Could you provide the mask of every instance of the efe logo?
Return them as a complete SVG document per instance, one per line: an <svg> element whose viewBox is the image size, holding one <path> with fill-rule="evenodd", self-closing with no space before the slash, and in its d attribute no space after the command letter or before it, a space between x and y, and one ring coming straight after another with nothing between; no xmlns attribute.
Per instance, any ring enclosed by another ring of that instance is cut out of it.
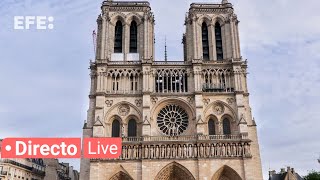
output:
<svg viewBox="0 0 320 180"><path fill-rule="evenodd" d="M53 23L54 19L52 16L46 17L48 16L14 16L14 29L17 30L31 29L32 27L35 29L40 30L53 29L54 27Z"/></svg>

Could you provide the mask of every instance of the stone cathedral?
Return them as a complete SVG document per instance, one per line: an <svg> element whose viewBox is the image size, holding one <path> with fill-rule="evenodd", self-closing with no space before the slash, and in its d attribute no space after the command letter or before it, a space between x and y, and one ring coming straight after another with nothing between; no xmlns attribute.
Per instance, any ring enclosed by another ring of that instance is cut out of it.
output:
<svg viewBox="0 0 320 180"><path fill-rule="evenodd" d="M148 1L113 1L109 0L103 2L101 7L102 13L97 18L96 60L90 63L91 79L90 101L87 120L83 128L83 137L119 137L123 138L122 153L120 159L81 159L80 180L258 180L262 180L261 162L257 134L257 126L252 116L249 101L249 94L247 86L247 61L243 59L240 52L239 33L238 27L239 23L232 4L225 0L220 3L192 3L185 18L185 33L181 34L183 46L184 57L179 61L157 61L155 54L155 19Z"/></svg>

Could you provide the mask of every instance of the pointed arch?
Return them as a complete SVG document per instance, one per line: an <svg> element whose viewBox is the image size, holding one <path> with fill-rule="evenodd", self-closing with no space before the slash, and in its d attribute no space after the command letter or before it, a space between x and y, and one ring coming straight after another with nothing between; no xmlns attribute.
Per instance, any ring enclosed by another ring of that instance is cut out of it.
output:
<svg viewBox="0 0 320 180"><path fill-rule="evenodd" d="M138 29L137 22L134 20L133 20L130 25L130 43L129 48L130 46L129 52L132 53L137 53L138 49Z"/></svg>
<svg viewBox="0 0 320 180"><path fill-rule="evenodd" d="M216 122L216 119L210 118L209 117L208 126L208 134L211 135L216 135L216 124L215 126Z"/></svg>
<svg viewBox="0 0 320 180"><path fill-rule="evenodd" d="M123 25L121 21L119 19L116 23L115 27L115 31L114 46L114 53L122 53L122 49L123 45L122 40L123 42Z"/></svg>
<svg viewBox="0 0 320 180"><path fill-rule="evenodd" d="M105 114L105 115L104 119L106 123L112 123L112 122L114 118L112 117L117 117L121 119L119 115L118 114L118 109L120 105L128 105L130 108L130 114L129 112L128 117L137 117L137 119L139 123L142 122L142 114L138 107L130 103L125 101L122 101L112 106ZM121 121L121 123L125 123L129 121ZM127 117L125 117L123 118L127 119Z"/></svg>
<svg viewBox="0 0 320 180"><path fill-rule="evenodd" d="M112 176L109 180L133 180L133 178L131 177L126 173L122 171L119 171L119 172Z"/></svg>
<svg viewBox="0 0 320 180"><path fill-rule="evenodd" d="M214 106L219 104L223 106L224 106L225 110L224 111L223 117L224 116L228 115L232 121L235 121L237 116L235 110L229 105L225 102L218 100L213 102L208 105L207 106L204 111L204 113L206 116L207 118L210 115L212 115L212 111L211 111Z"/></svg>
<svg viewBox="0 0 320 180"><path fill-rule="evenodd" d="M116 12L110 16L110 21L112 25L115 25L117 21L121 21L123 25L124 24L126 23L126 15L124 13L120 12Z"/></svg>
<svg viewBox="0 0 320 180"><path fill-rule="evenodd" d="M131 24L132 21L136 21L136 22L138 26L143 23L142 21L143 17L137 13L135 12L130 12L130 13L126 15L126 22L127 24Z"/></svg>
<svg viewBox="0 0 320 180"><path fill-rule="evenodd" d="M219 15L217 16L213 19L212 20L212 24L214 25L218 22L221 26L225 26L224 25L226 21L225 17L221 16L223 15Z"/></svg>
<svg viewBox="0 0 320 180"><path fill-rule="evenodd" d="M176 162L172 162L161 169L159 173L157 175L155 179L156 180L167 180L171 179L180 180L195 180L195 179L191 172L186 168L180 164Z"/></svg>
<svg viewBox="0 0 320 180"><path fill-rule="evenodd" d="M120 121L118 119L114 119L112 123L112 137L120 137Z"/></svg>
<svg viewBox="0 0 320 180"><path fill-rule="evenodd" d="M209 49L209 35L208 26L206 22L203 22L201 28L202 26L201 30L202 28L202 44L203 56L203 60L210 60Z"/></svg>
<svg viewBox="0 0 320 180"><path fill-rule="evenodd" d="M217 60L223 60L223 50L222 39L222 35L221 24L218 22L216 22L215 25L215 37L216 43L215 41L216 45L216 52Z"/></svg>
<svg viewBox="0 0 320 180"><path fill-rule="evenodd" d="M137 135L137 123L135 119L130 119L128 123L128 132L127 130L128 134L128 137L136 137Z"/></svg>
<svg viewBox="0 0 320 180"><path fill-rule="evenodd" d="M242 179L238 173L233 169L230 167L226 165L225 165L219 169L213 176L211 180L242 180Z"/></svg>
<svg viewBox="0 0 320 180"><path fill-rule="evenodd" d="M208 15L206 14L202 14L204 15L199 16L198 20L198 24L201 25L202 25L203 21L204 23L205 21L208 26L212 25L212 17L211 17Z"/></svg>
<svg viewBox="0 0 320 180"><path fill-rule="evenodd" d="M228 118L224 118L222 122L223 124L223 134L226 135L230 135L231 133L231 123L229 119Z"/></svg>

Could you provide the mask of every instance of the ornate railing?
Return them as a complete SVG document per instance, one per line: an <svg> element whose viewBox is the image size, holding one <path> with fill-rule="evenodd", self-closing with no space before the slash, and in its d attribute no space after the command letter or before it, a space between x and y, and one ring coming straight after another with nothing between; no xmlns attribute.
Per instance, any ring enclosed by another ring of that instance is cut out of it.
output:
<svg viewBox="0 0 320 180"><path fill-rule="evenodd" d="M154 60L153 65L191 65L191 62L183 61L155 61Z"/></svg>
<svg viewBox="0 0 320 180"><path fill-rule="evenodd" d="M107 61L108 65L137 65L141 64L141 61L109 61L108 63Z"/></svg>
<svg viewBox="0 0 320 180"><path fill-rule="evenodd" d="M203 92L234 92L234 88L230 87L226 87L225 85L220 85L212 83L204 83L202 88L203 90Z"/></svg>
<svg viewBox="0 0 320 180"><path fill-rule="evenodd" d="M129 5L134 6L150 6L149 2L147 1L137 1L133 2L129 1L113 1L115 2L111 1L105 1L104 0L103 5L108 4L112 4L112 6L120 5L124 5L129 6Z"/></svg>
<svg viewBox="0 0 320 180"><path fill-rule="evenodd" d="M203 143L193 143L189 142L183 143L174 143L164 143L142 144L137 144L129 145L124 144L122 147L122 153L120 158L112 160L130 160L153 159L176 159L209 158L251 158L250 146L250 142L239 142L221 143L213 143L209 142ZM97 161L104 160L106 159L91 159L91 161Z"/></svg>
<svg viewBox="0 0 320 180"><path fill-rule="evenodd" d="M154 136L134 137L123 137L123 142L143 142L162 141L188 141L215 140L223 140L221 141L230 140L246 140L248 139L248 135L246 134L241 134L237 135L203 135L183 136Z"/></svg>
<svg viewBox="0 0 320 180"><path fill-rule="evenodd" d="M212 135L185 136L167 137L168 136L160 137L141 137L137 138L131 137L127 137L123 138L122 153L120 158L112 160L118 161L121 160L131 160L154 159L171 159L214 158L252 158L250 148L251 141L245 133L241 135ZM106 159L91 159L91 161L102 161Z"/></svg>

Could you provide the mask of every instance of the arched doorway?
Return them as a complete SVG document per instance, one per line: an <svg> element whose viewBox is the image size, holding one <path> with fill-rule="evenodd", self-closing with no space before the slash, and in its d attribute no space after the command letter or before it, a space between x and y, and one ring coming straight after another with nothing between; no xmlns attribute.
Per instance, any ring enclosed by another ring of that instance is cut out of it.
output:
<svg viewBox="0 0 320 180"><path fill-rule="evenodd" d="M178 163L174 162L173 162L164 167L157 175L155 179L156 180L195 180L195 179L189 170L187 169L183 166Z"/></svg>
<svg viewBox="0 0 320 180"><path fill-rule="evenodd" d="M111 177L110 180L132 180L134 179L129 176L129 175L122 171L119 172Z"/></svg>
<svg viewBox="0 0 320 180"><path fill-rule="evenodd" d="M228 166L224 165L226 166L221 167L214 175L211 180L242 180L238 173L234 170Z"/></svg>

